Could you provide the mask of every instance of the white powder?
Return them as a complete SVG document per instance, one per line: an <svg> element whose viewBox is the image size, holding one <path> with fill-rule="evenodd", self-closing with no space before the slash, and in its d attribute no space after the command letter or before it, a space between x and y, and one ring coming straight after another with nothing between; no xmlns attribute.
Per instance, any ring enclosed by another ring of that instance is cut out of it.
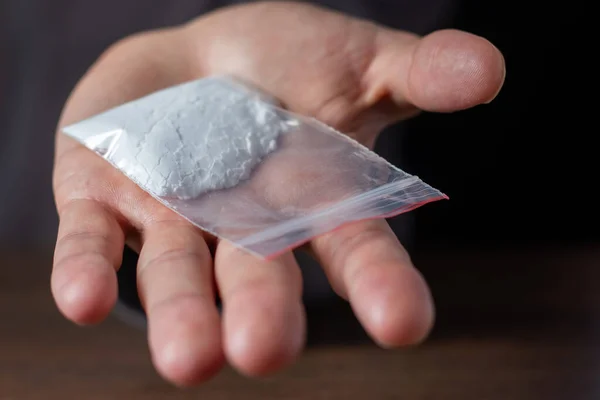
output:
<svg viewBox="0 0 600 400"><path fill-rule="evenodd" d="M222 78L207 78L166 89L108 111L97 116L64 129L65 133L83 142L87 146L100 152L104 157L146 190L158 196L191 199L209 191L230 188L249 178L252 171L269 153L276 149L278 136L285 128L283 121L266 102L266 98Z"/></svg>

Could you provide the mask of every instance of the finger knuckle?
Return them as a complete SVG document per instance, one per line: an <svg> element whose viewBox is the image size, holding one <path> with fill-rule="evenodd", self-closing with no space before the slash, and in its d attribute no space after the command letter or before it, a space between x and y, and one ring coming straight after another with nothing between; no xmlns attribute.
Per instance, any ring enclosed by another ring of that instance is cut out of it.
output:
<svg viewBox="0 0 600 400"><path fill-rule="evenodd" d="M73 199L66 204L61 215L61 221L63 225L64 232L59 237L68 236L80 237L99 236L111 236L117 226L115 219L102 203L93 199Z"/></svg>
<svg viewBox="0 0 600 400"><path fill-rule="evenodd" d="M55 257L54 266L54 271L65 270L69 269L110 264L110 263L106 258L104 253L97 251L91 251L84 250L68 253Z"/></svg>
<svg viewBox="0 0 600 400"><path fill-rule="evenodd" d="M372 246L373 242L377 241L378 239L387 235L387 231L379 224L373 223L354 227L342 235L333 234L329 236L327 245L330 249L329 260L331 265L338 270L347 265L348 258L358 254L368 247Z"/></svg>
<svg viewBox="0 0 600 400"><path fill-rule="evenodd" d="M58 239L55 254L55 262L58 263L71 258L83 257L87 254L94 255L98 255L104 258L108 255L111 263L116 263L118 258L113 250L114 246L114 239L109 236L103 234L90 232L80 231L82 232L70 232Z"/></svg>
<svg viewBox="0 0 600 400"><path fill-rule="evenodd" d="M191 291L187 292L178 292L170 294L162 298L151 299L146 303L147 314L155 314L161 310L166 309L172 310L176 313L181 315L184 317L188 315L189 310L196 311L198 310L198 306L209 305L214 304L214 300L206 294L196 291Z"/></svg>
<svg viewBox="0 0 600 400"><path fill-rule="evenodd" d="M194 265L201 266L210 263L210 255L206 252L196 250L192 250L188 248L176 248L167 250L155 256L141 262L138 267L138 277L148 273L148 271L167 266L171 267L178 264L183 265L193 264Z"/></svg>

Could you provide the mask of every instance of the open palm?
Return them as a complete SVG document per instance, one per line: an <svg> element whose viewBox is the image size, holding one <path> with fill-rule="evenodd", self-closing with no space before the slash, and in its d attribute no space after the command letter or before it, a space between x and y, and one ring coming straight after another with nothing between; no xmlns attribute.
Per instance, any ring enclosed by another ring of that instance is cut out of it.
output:
<svg viewBox="0 0 600 400"><path fill-rule="evenodd" d="M421 111L452 112L493 100L504 80L504 61L498 50L484 39L459 31L441 31L422 38L307 5L280 2L255 4L224 9L181 26L132 36L111 47L82 79L65 106L60 127L168 86L213 74L233 74L272 94L291 110L316 117L371 147L383 127ZM154 363L161 374L176 384L195 384L212 376L227 360L245 374L258 375L272 372L292 361L303 347L305 324L300 271L291 253L269 262L258 259L225 242L215 243L212 238L168 210L98 156L62 134L57 134L54 188L60 222L51 287L59 308L69 319L82 324L100 322L113 307L117 297L116 271L126 242L139 251L138 290L148 318L149 343ZM359 320L375 341L386 347L414 344L424 339L432 324L435 311L425 283L385 221L360 222L313 240L309 248L321 263L335 291L350 302ZM222 315L215 306L216 290L224 303ZM216 246L212 258L209 246Z"/></svg>

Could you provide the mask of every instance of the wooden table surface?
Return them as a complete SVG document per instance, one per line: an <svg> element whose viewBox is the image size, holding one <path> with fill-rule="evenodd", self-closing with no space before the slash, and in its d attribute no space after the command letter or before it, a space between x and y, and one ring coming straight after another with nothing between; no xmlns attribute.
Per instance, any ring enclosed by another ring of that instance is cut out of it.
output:
<svg viewBox="0 0 600 400"><path fill-rule="evenodd" d="M48 288L49 257L45 256L1 253L0 262L0 400L109 399L402 399L488 400L503 399L553 400L598 399L600 395L600 296L597 289L600 279L600 246L589 245L578 247L547 246L535 249L477 251L430 251L429 256L415 258L432 286L438 309L438 323L429 341L418 348L389 352L378 349L366 340L343 303L325 304L310 311L310 347L296 365L274 377L262 380L250 380L226 369L213 381L198 389L180 391L163 382L153 371L146 348L144 332L112 318L99 327L78 328L63 320L54 307Z"/></svg>

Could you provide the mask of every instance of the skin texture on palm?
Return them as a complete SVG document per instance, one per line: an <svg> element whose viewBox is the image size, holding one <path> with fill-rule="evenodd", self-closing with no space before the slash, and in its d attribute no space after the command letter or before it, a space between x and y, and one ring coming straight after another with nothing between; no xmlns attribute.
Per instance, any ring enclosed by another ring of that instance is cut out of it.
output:
<svg viewBox="0 0 600 400"><path fill-rule="evenodd" d="M448 112L466 109L493 100L504 82L504 57L485 39L458 31L440 31L423 38L392 30L309 5L277 2L230 7L204 16L179 27L138 34L113 45L84 76L67 102L59 126L64 126L162 88L212 74L230 73L275 96L290 110L315 117L347 133L371 147L383 127L421 111ZM51 285L59 310L77 324L96 324L106 316L117 300L116 269L120 264L125 241L141 253L138 266L138 290L148 318L148 339L154 365L165 378L179 385L193 385L214 376L226 360L247 375L268 375L293 361L303 347L305 324L300 271L291 253L270 262L261 261L224 242L219 243L169 211L99 157L63 135L57 133L54 178L54 190L60 221ZM360 322L375 341L386 348L415 344L425 338L433 323L434 311L430 293L410 258L384 221L359 222L315 239L309 248L323 267L335 291L350 302ZM223 301L223 312L220 316L214 302L217 292Z"/></svg>

